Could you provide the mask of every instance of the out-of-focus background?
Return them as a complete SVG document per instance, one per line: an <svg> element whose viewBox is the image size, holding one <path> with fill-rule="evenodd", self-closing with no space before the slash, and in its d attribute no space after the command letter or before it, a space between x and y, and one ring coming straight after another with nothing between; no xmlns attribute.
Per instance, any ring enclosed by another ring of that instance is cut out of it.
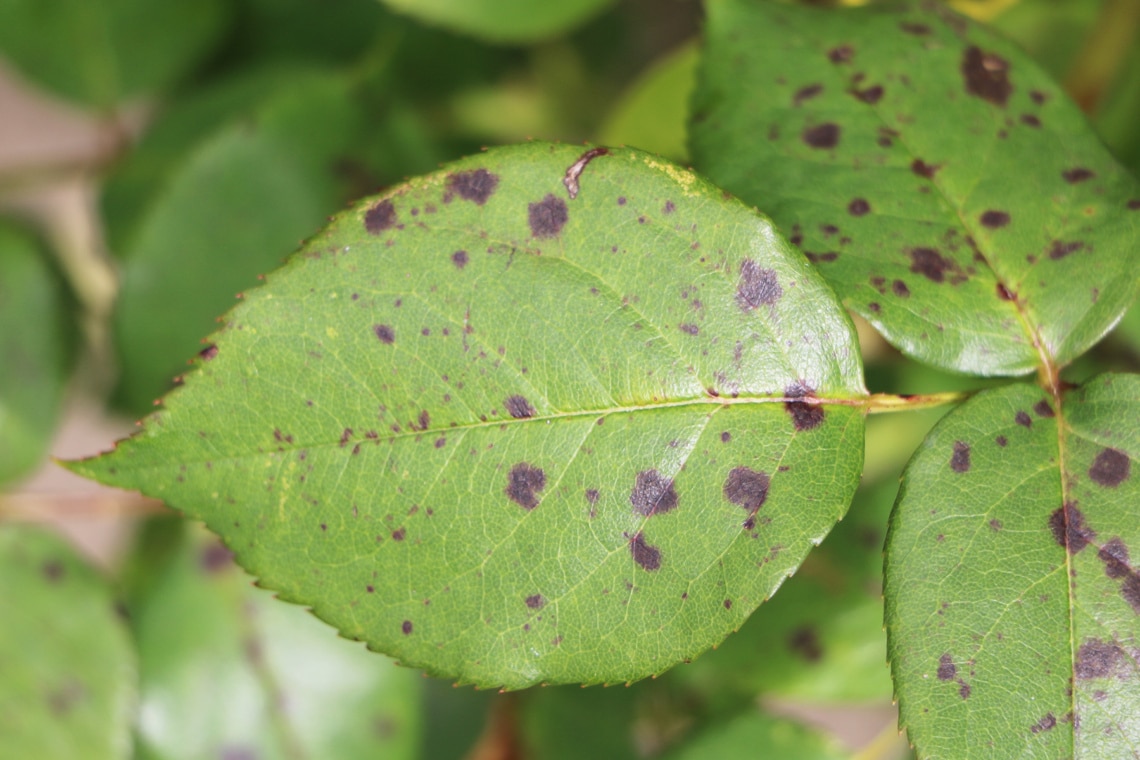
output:
<svg viewBox="0 0 1140 760"><path fill-rule="evenodd" d="M899 470L939 413L871 422L865 485L837 540L862 547L859 593L818 603L833 585L834 557L812 559L745 631L668 683L618 691L549 689L532 695L496 696L403 676L353 677L388 661L337 639L295 608L265 602L209 537L185 531L160 504L72 476L49 460L97 454L125 434L175 382L220 314L346 203L486 146L535 139L632 145L685 162L685 117L698 58L701 6L696 0L585 0L545 27L512 26L505 34L440 19L424 9L445 3L365 0L27 0L0 5L0 489L0 522L48 525L96 569L90 572L130 609L130 631L144 677L138 692L118 697L141 711L123 724L136 755L150 757L396 757L559 757L563 745L594 746L603 758L620 745L632 756L656 756L688 730L694 692L707 703L752 694L769 711L822 731L839 756L900 757L909 750L897 735L881 629L878 556ZM1140 3L1135 0L959 0L950 4L1016 38L1073 96L1122 163L1140 172ZM871 390L913 392L978 387L979 381L949 377L906 362L861 324ZM1090 372L1105 361L1136 371L1140 321L1135 313L1075 371ZM610 720L595 732L585 727L590 710L605 710ZM285 672L308 660L323 663L302 674ZM217 571L195 586L193 567Z"/></svg>

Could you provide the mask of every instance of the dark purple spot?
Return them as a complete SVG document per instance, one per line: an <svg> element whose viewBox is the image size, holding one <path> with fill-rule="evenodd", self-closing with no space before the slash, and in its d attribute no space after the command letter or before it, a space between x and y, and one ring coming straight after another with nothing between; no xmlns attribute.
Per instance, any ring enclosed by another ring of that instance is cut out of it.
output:
<svg viewBox="0 0 1140 760"><path fill-rule="evenodd" d="M1130 458L1124 453L1114 448L1105 448L1098 454L1088 472L1089 477L1100 486L1114 488L1130 477Z"/></svg>
<svg viewBox="0 0 1140 760"><path fill-rule="evenodd" d="M1007 301L1011 301L1015 299L1015 296L1003 283L999 282L996 285L996 293L1000 300Z"/></svg>
<svg viewBox="0 0 1140 760"><path fill-rule="evenodd" d="M1137 615L1140 615L1140 576L1134 571L1125 577L1121 590L1121 595Z"/></svg>
<svg viewBox="0 0 1140 760"><path fill-rule="evenodd" d="M921 159L915 159L911 165L911 171L917 175L932 180L936 173L941 167L941 165L933 165L927 164Z"/></svg>
<svg viewBox="0 0 1140 760"><path fill-rule="evenodd" d="M1020 121L1024 124L1033 128L1040 128L1041 122L1039 118L1032 114L1025 113L1020 115Z"/></svg>
<svg viewBox="0 0 1140 760"><path fill-rule="evenodd" d="M942 681L948 681L953 679L957 673L957 669L950 654L946 653L940 657L937 673L938 679Z"/></svg>
<svg viewBox="0 0 1140 760"><path fill-rule="evenodd" d="M961 699L965 700L969 698L972 690L970 685L961 679L959 682L960 686L959 691L959 695Z"/></svg>
<svg viewBox="0 0 1140 760"><path fill-rule="evenodd" d="M768 494L770 479L766 473L753 470L747 467L742 466L734 468L730 471L723 485L723 495L730 502L740 506L750 514L755 514L765 502Z"/></svg>
<svg viewBox="0 0 1140 760"><path fill-rule="evenodd" d="M823 90L822 84L815 83L804 87L796 92L793 97L793 106L797 107L801 106L803 102L820 94Z"/></svg>
<svg viewBox="0 0 1140 760"><path fill-rule="evenodd" d="M536 594L526 597L525 602L526 606L531 609L540 609L545 605L546 601L541 594Z"/></svg>
<svg viewBox="0 0 1140 760"><path fill-rule="evenodd" d="M1097 175L1088 168L1080 167L1075 167L1062 172L1062 176L1065 182L1072 184L1076 184L1093 178Z"/></svg>
<svg viewBox="0 0 1140 760"><path fill-rule="evenodd" d="M446 444L446 438L441 437L441 438L436 439L434 443L434 447L438 449L443 448Z"/></svg>
<svg viewBox="0 0 1140 760"><path fill-rule="evenodd" d="M946 272L956 268L953 261L940 255L937 250L930 248L913 248L908 251L912 262L910 271L924 276L933 282L940 283L944 282Z"/></svg>
<svg viewBox="0 0 1140 760"><path fill-rule="evenodd" d="M598 489L587 489L585 492L585 497L589 504L594 505L598 502L600 494Z"/></svg>
<svg viewBox="0 0 1140 760"><path fill-rule="evenodd" d="M1085 640L1078 649L1074 671L1078 680L1110 677L1115 673L1125 655L1122 649L1114 642L1108 642L1091 638Z"/></svg>
<svg viewBox="0 0 1140 760"><path fill-rule="evenodd" d="M529 223L532 234L535 238L548 238L557 236L562 228L568 220L568 210L564 200L548 193L542 201L528 205L528 215Z"/></svg>
<svg viewBox="0 0 1140 760"><path fill-rule="evenodd" d="M372 235L376 235L394 226L397 220L396 210L391 200L383 200L371 208L365 213L364 222L366 230Z"/></svg>
<svg viewBox="0 0 1140 760"><path fill-rule="evenodd" d="M411 427L418 430L423 431L427 430L430 424L430 413L426 410L422 410L418 416L417 421L418 424L412 424Z"/></svg>
<svg viewBox="0 0 1140 760"><path fill-rule="evenodd" d="M865 103L873 105L877 103L882 97L884 93L884 88L880 85L874 85L863 90L853 90L852 93L856 98Z"/></svg>
<svg viewBox="0 0 1140 760"><path fill-rule="evenodd" d="M1063 258L1084 248L1084 243L1078 242L1063 242L1058 240L1054 240L1048 252L1049 259L1058 260Z"/></svg>
<svg viewBox="0 0 1140 760"><path fill-rule="evenodd" d="M1038 105L1042 105L1047 99L1047 95L1040 91L1034 90L1029 93L1034 103Z"/></svg>
<svg viewBox="0 0 1140 760"><path fill-rule="evenodd" d="M894 280L892 284L892 290L895 295L899 297L906 298L910 296L910 292L908 287L904 281L900 280Z"/></svg>
<svg viewBox="0 0 1140 760"><path fill-rule="evenodd" d="M225 570L231 566L233 555L231 551L219 542L214 541L205 546L199 556L199 568L207 574L213 574Z"/></svg>
<svg viewBox="0 0 1140 760"><path fill-rule="evenodd" d="M995 441L999 447L1005 447L1008 443L1008 439L1004 436L999 436L995 440Z"/></svg>
<svg viewBox="0 0 1140 760"><path fill-rule="evenodd" d="M860 198L854 198L849 204L847 208L849 213L854 216L862 216L870 212L871 208L869 203L866 199Z"/></svg>
<svg viewBox="0 0 1140 760"><path fill-rule="evenodd" d="M727 431L723 431L720 435L720 439L723 443L727 443L731 441L731 433Z"/></svg>
<svg viewBox="0 0 1140 760"><path fill-rule="evenodd" d="M684 323L679 325L679 329L683 332L689 335L694 336L699 335L699 328L697 325L689 323Z"/></svg>
<svg viewBox="0 0 1140 760"><path fill-rule="evenodd" d="M930 35L931 31L930 27L923 23L909 22L900 22L899 26L906 33L918 36Z"/></svg>
<svg viewBox="0 0 1140 760"><path fill-rule="evenodd" d="M1140 199L1130 199L1127 204L1127 208L1130 210L1140 210Z"/></svg>
<svg viewBox="0 0 1140 760"><path fill-rule="evenodd" d="M802 140L809 146L816 149L823 149L834 148L839 142L841 130L837 124L833 123L825 123L807 128L802 132Z"/></svg>
<svg viewBox="0 0 1140 760"><path fill-rule="evenodd" d="M1003 523L1001 520L994 518L989 521L989 527L995 532L1000 532L1003 527Z"/></svg>
<svg viewBox="0 0 1140 760"><path fill-rule="evenodd" d="M390 344L394 342L395 336L394 330L390 325L377 324L373 326L373 330L378 339L385 344Z"/></svg>
<svg viewBox="0 0 1140 760"><path fill-rule="evenodd" d="M1077 507L1075 502L1068 502L1051 514L1049 520L1049 526L1056 542L1061 546L1067 548L1071 554L1077 554L1087 546L1096 537L1096 533L1085 522L1084 516Z"/></svg>
<svg viewBox="0 0 1140 760"><path fill-rule="evenodd" d="M816 253L805 251L804 254L807 259L813 263L830 262L835 261L838 257L839 253L835 252Z"/></svg>
<svg viewBox="0 0 1140 760"><path fill-rule="evenodd" d="M1046 418L1052 418L1056 415L1050 404L1046 400L1042 399L1033 406L1033 410L1039 417Z"/></svg>
<svg viewBox="0 0 1140 760"><path fill-rule="evenodd" d="M458 250L451 255L451 260L457 268L462 269L465 267L469 260L467 251L463 250Z"/></svg>
<svg viewBox="0 0 1140 760"><path fill-rule="evenodd" d="M876 302L872 302L868 304L868 309L873 313L880 313L881 309L881 305Z"/></svg>
<svg viewBox="0 0 1140 760"><path fill-rule="evenodd" d="M401 628L403 633L406 635L410 635L413 631L413 625L411 621L405 620L402 624Z"/></svg>
<svg viewBox="0 0 1140 760"><path fill-rule="evenodd" d="M736 299L741 308L746 311L756 308L763 304L768 305L775 303L784 293L778 281L776 271L761 267L755 260L745 259L741 264Z"/></svg>
<svg viewBox="0 0 1140 760"><path fill-rule="evenodd" d="M1012 91L1008 75L1010 67L1008 62L994 54L985 52L974 45L965 50L961 66L961 71L965 84L966 92L996 105L1004 107Z"/></svg>
<svg viewBox="0 0 1140 760"><path fill-rule="evenodd" d="M337 444L342 448L346 446L352 435L353 431L351 428L345 428L342 433Z"/></svg>
<svg viewBox="0 0 1140 760"><path fill-rule="evenodd" d="M969 471L971 465L970 458L970 446L962 441L955 441L953 449L953 453L950 462L950 466L953 471L957 473L964 473Z"/></svg>
<svg viewBox="0 0 1140 760"><path fill-rule="evenodd" d="M788 645L791 651L802 657L808 662L813 663L820 661L823 655L821 644L815 630L808 626L800 626L791 632L788 638Z"/></svg>
<svg viewBox="0 0 1140 760"><path fill-rule="evenodd" d="M637 532L630 541L630 549L634 561L644 569L648 571L654 571L660 568L661 560L661 553L659 549L646 543L641 532Z"/></svg>
<svg viewBox="0 0 1140 760"><path fill-rule="evenodd" d="M197 353L203 361L209 361L216 357L218 353L218 349L215 344L211 344Z"/></svg>
<svg viewBox="0 0 1140 760"><path fill-rule="evenodd" d="M1015 422L1020 425L1029 429L1032 425L1032 420L1026 411L1018 411L1015 415Z"/></svg>
<svg viewBox="0 0 1140 760"><path fill-rule="evenodd" d="M465 200L471 201L481 206L485 204L497 187L499 180L498 176L483 169L456 173L448 176L446 189L443 197L444 202L450 202L456 194Z"/></svg>
<svg viewBox="0 0 1140 760"><path fill-rule="evenodd" d="M623 206L627 204L627 199L623 196L617 198L617 203L619 206Z"/></svg>
<svg viewBox="0 0 1140 760"><path fill-rule="evenodd" d="M631 492L630 501L636 511L645 516L649 516L669 512L678 505L678 496L674 488L673 481L664 477L655 469L651 469L638 473L635 485Z"/></svg>
<svg viewBox="0 0 1140 760"><path fill-rule="evenodd" d="M62 578L65 571L64 566L58 561L53 560L44 563L41 570L46 580L51 583L58 583Z"/></svg>
<svg viewBox="0 0 1140 760"><path fill-rule="evenodd" d="M1105 563L1105 573L1110 578L1117 579L1128 576L1132 572L1128 550L1121 538L1115 536L1098 551L1098 559Z"/></svg>
<svg viewBox="0 0 1140 760"><path fill-rule="evenodd" d="M810 430L816 428L824 421L825 413L823 406L800 400L785 401L785 410L791 415L795 430L800 431ZM802 399L812 397L812 389L796 384L785 389L785 396L790 399Z"/></svg>
<svg viewBox="0 0 1140 760"><path fill-rule="evenodd" d="M546 479L544 471L525 462L520 462L512 467L509 473L507 486L505 492L510 499L528 511L538 506L539 502L536 494L545 489Z"/></svg>
<svg viewBox="0 0 1140 760"><path fill-rule="evenodd" d="M391 537L394 541L401 542L405 539L406 535L406 530L403 526L391 533Z"/></svg>
<svg viewBox="0 0 1140 760"><path fill-rule="evenodd" d="M855 52L852 46L848 45L842 45L831 49L828 53L828 57L831 62L836 64L849 62L853 57Z"/></svg>
<svg viewBox="0 0 1140 760"><path fill-rule="evenodd" d="M664 214L670 214L674 212L676 208L675 204L670 199L664 204L663 211Z"/></svg>
<svg viewBox="0 0 1140 760"><path fill-rule="evenodd" d="M534 417L537 413L535 409L526 398L520 395L512 395L504 401L506 409L512 418L519 419Z"/></svg>
<svg viewBox="0 0 1140 760"><path fill-rule="evenodd" d="M994 210L988 210L981 215L980 220L982 225L988 228L995 229L1004 227L1010 223L1010 216L1007 212Z"/></svg>

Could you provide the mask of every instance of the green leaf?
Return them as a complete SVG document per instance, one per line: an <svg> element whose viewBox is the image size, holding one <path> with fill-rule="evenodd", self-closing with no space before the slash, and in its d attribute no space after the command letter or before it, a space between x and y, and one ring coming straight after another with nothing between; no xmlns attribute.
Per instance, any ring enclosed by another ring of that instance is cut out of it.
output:
<svg viewBox="0 0 1140 760"><path fill-rule="evenodd" d="M686 127L689 100L695 85L699 51L695 43L687 43L660 59L632 85L609 115L599 131L599 141L608 144L624 144L660 154L673 160L682 161L687 160Z"/></svg>
<svg viewBox="0 0 1140 760"><path fill-rule="evenodd" d="M908 466L892 521L885 568L889 648L902 719L922 757L1070 757L1101 758L1131 756L1140 738L1135 714L1140 692L1135 643L1140 632L1140 578L1128 555L1140 542L1135 506L1140 495L1140 480L1131 477L1132 462L1140 453L1140 377L1106 374L1064 395L1060 405L1029 384L985 391L943 419Z"/></svg>
<svg viewBox="0 0 1140 760"><path fill-rule="evenodd" d="M1030 59L1009 42L937 4L893 4L840 12L798 4L713 0L708 5L707 46L694 103L692 146L694 161L718 183L765 209L838 290L848 307L865 317L905 354L944 368L981 375L1019 375L1041 366L1050 372L1081 354L1109 330L1133 300L1140 249L1134 243L1140 216L1140 186L1099 143L1079 111Z"/></svg>
<svg viewBox="0 0 1140 760"><path fill-rule="evenodd" d="M100 109L110 109L127 97L157 93L187 75L210 51L224 31L228 13L222 0L168 0L158 3L147 0L8 0L0 4L0 51L25 74L63 96Z"/></svg>
<svg viewBox="0 0 1140 760"><path fill-rule="evenodd" d="M336 638L335 632L298 608L274 603L266 592L252 588L248 578L232 564L229 552L201 531L187 536L181 525L163 517L147 525L139 542L149 556L138 558L133 572L145 576L145 589L134 595L130 609L139 651L141 701L137 731L137 751L142 757L168 760L206 757L311 758L416 758L419 727L418 698L422 679L413 671L395 668L389 660L366 652L363 646Z"/></svg>
<svg viewBox="0 0 1140 760"><path fill-rule="evenodd" d="M146 492L208 523L265 586L402 662L479 685L518 688L541 682L616 682L656 674L720 641L779 586L847 508L861 465L864 390L853 327L820 278L763 218L689 172L640 152L534 144L489 151L346 211L234 311L194 372L137 436L103 458L71 465L76 471L104 482Z"/></svg>
<svg viewBox="0 0 1140 760"><path fill-rule="evenodd" d="M0 220L0 325L11 326L0 333L0 486L25 475L42 461L54 432L72 353L71 307L60 278L49 264L46 253L34 235L8 221Z"/></svg>
<svg viewBox="0 0 1140 760"><path fill-rule="evenodd" d="M234 115L234 98L260 81L279 81L276 77L250 78L203 100L191 114L204 126L222 117L221 123L194 141L182 126L163 131L152 150L130 167L111 204L117 223L111 237L121 245L122 279L114 325L122 367L118 400L131 411L141 413L169 387L170 380L201 347L198 340L213 327L216 315L230 305L235 294L255 284L257 276L277 266L294 246L337 206L340 194L335 175L336 160L358 127L355 110L347 97L347 84L338 76L311 74L297 78ZM188 143L193 146L173 161L171 156Z"/></svg>
<svg viewBox="0 0 1140 760"><path fill-rule="evenodd" d="M135 697L135 668L131 644L107 583L60 539L39 529L0 523L0 607L6 611L0 633L0 752L4 757L70 760L79 757L99 760L129 757L129 728Z"/></svg>
<svg viewBox="0 0 1140 760"><path fill-rule="evenodd" d="M531 0L382 0L391 8L430 24L437 24L448 29L500 43L521 43L537 41L569 31L595 15L613 0L564 0L536 3Z"/></svg>
<svg viewBox="0 0 1140 760"><path fill-rule="evenodd" d="M769 757L785 760L842 760L848 756L837 743L789 720L772 717L757 710L751 710L721 725L710 727L667 757L671 760L702 760L706 758Z"/></svg>

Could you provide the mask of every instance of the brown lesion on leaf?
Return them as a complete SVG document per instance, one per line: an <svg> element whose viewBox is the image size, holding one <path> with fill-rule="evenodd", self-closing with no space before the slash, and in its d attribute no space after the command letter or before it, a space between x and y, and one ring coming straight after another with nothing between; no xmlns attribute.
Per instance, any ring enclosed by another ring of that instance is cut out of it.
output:
<svg viewBox="0 0 1140 760"><path fill-rule="evenodd" d="M967 93L1001 107L1005 106L1012 91L1012 85L1009 78L1010 66L1009 62L994 53L984 51L976 46L970 46L964 52L960 68Z"/></svg>
<svg viewBox="0 0 1140 760"><path fill-rule="evenodd" d="M679 498L674 486L673 480L662 476L655 468L637 473L635 484L631 492L630 501L635 510L640 514L647 517L668 512L672 510L678 506Z"/></svg>
<svg viewBox="0 0 1140 760"><path fill-rule="evenodd" d="M474 170L459 172L448 175L443 198L444 203L451 203L456 195L465 200L470 201L480 206L484 205L495 191L499 182L499 177L483 168Z"/></svg>
<svg viewBox="0 0 1140 760"><path fill-rule="evenodd" d="M661 565L661 551L656 547L648 544L645 540L642 533L638 531L629 541L630 550L634 561L646 571L655 571L659 569Z"/></svg>
<svg viewBox="0 0 1140 760"><path fill-rule="evenodd" d="M505 493L512 501L528 511L532 510L540 504L538 494L546 487L546 478L544 470L525 462L519 462L512 467L508 476L508 482Z"/></svg>
<svg viewBox="0 0 1140 760"><path fill-rule="evenodd" d="M586 166L595 158L609 154L609 148L599 146L586 151L567 169L563 179L563 184L566 188L570 199L575 199L580 192L579 179Z"/></svg>
<svg viewBox="0 0 1140 760"><path fill-rule="evenodd" d="M1051 513L1049 520L1049 528L1057 544L1065 548L1072 554L1077 554L1096 539L1096 532L1087 525L1084 515L1079 509L1076 501L1070 501Z"/></svg>
<svg viewBox="0 0 1140 760"><path fill-rule="evenodd" d="M1114 489L1130 477L1131 461L1127 454L1117 449L1111 448L1105 448L1100 451L1088 471L1089 478L1100 486Z"/></svg>

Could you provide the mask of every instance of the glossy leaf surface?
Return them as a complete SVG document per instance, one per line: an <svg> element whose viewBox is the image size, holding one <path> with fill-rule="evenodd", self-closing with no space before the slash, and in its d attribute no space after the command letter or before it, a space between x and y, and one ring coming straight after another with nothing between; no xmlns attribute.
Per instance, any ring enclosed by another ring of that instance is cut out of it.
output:
<svg viewBox="0 0 1140 760"><path fill-rule="evenodd" d="M727 189L764 209L818 266L848 304L908 355L940 367L980 375L1016 375L1069 362L1098 340L1131 304L1140 249L1135 243L1140 222L1140 186L1109 154L1062 90L1011 43L936 3L893 4L840 12L801 5L743 0L709 1L708 41L694 105L692 148L695 164Z"/></svg>
<svg viewBox="0 0 1140 760"><path fill-rule="evenodd" d="M773 592L847 508L862 460L863 396L858 350L850 323L818 275L760 216L690 173L644 153L531 144L475 156L343 213L227 318L225 329L203 353L200 367L136 436L102 458L71 465L80 474L153 495L207 522L263 584L399 661L480 685L517 688L540 682L616 682L656 674L720 641Z"/></svg>
<svg viewBox="0 0 1140 760"><path fill-rule="evenodd" d="M22 227L0 220L0 325L6 326L0 332L0 486L24 475L42 461L54 431L71 357L70 312L61 279L49 264L48 255L33 235Z"/></svg>
<svg viewBox="0 0 1140 760"><path fill-rule="evenodd" d="M1140 453L1140 378L1129 375L1103 375L1065 394L1059 408L1035 386L1019 385L985 391L946 417L921 447L906 472L887 544L886 593L889 648L903 723L922 757L1061 757L1098 758L1131 756L1140 740L1140 676L1135 648L1140 628L1140 580L1129 552L1140 544L1136 505L1140 493L1131 463Z"/></svg>
<svg viewBox="0 0 1140 760"><path fill-rule="evenodd" d="M0 755L6 757L68 760L79 757L106 760L130 757L129 730L135 695L135 666L131 643L107 582L58 538L33 527L4 524L0 526L0 604L6 612L0 635Z"/></svg>
<svg viewBox="0 0 1140 760"><path fill-rule="evenodd" d="M199 529L188 535L184 525L168 519L153 522L140 534L144 555L136 559L133 571L141 576L146 589L134 594L129 608L139 651L140 687L137 751L141 757L168 760L208 757L310 758L415 758L419 736L418 697L423 680L413 671L396 668L388 659L370 654L359 643L346 642L304 610L275 602L268 593L253 588L249 578L232 563L229 552Z"/></svg>
<svg viewBox="0 0 1140 760"><path fill-rule="evenodd" d="M222 0L172 0L156 3L144 0L8 0L0 5L0 51L28 76L61 95L96 108L109 109L128 97L155 93L179 80L210 51L223 32L228 10Z"/></svg>
<svg viewBox="0 0 1140 760"><path fill-rule="evenodd" d="M540 40L568 31L597 13L613 0L565 0L536 3L529 0L382 0L390 8L414 17L423 22L434 24L494 42L520 43Z"/></svg>

